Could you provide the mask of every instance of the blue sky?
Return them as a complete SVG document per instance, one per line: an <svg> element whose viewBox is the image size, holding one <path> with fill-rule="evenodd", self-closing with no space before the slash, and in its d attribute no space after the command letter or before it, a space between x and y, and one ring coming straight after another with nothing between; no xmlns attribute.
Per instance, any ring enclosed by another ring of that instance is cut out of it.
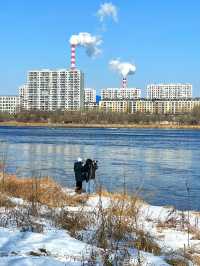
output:
<svg viewBox="0 0 200 266"><path fill-rule="evenodd" d="M96 59L89 58L82 47L77 49L77 66L84 71L86 87L95 87L99 92L102 87L119 87L121 77L116 73L109 70L108 63L110 59L118 58L135 63L137 67L137 71L134 76L129 76L128 83L130 87L140 87L145 95L145 88L148 83L159 82L191 82L194 87L194 96L200 96L200 4L200 0L169 0L165 1L159 0L113 0L112 3L118 7L118 24L108 17L105 23L106 30L102 31L102 26L95 14L104 1L92 0L75 0L71 1L63 0L28 0L20 0L14 1L9 0L1 2L0 15L0 30L1 34L0 43L0 94L16 94L19 86L25 82L27 71L32 69L49 68L56 69L70 67L70 51L68 41L71 35L81 32L89 32L95 35L99 35L103 38L102 49L102 54Z"/></svg>

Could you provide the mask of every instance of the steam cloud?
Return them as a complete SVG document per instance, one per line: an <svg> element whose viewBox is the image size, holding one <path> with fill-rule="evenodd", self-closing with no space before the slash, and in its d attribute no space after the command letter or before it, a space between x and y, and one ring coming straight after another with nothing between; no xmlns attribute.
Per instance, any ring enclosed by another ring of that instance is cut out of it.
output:
<svg viewBox="0 0 200 266"><path fill-rule="evenodd" d="M95 57L101 53L101 49L98 47L100 46L102 42L101 38L97 37L98 36L93 36L89 33L85 32L82 32L77 35L72 35L69 41L71 45L81 46L85 48L86 50L87 55L91 57Z"/></svg>
<svg viewBox="0 0 200 266"><path fill-rule="evenodd" d="M111 17L116 23L118 20L118 11L116 6L111 3L105 3L103 4L102 4L97 12L97 16L99 17L101 23L102 22L103 22L106 17Z"/></svg>
<svg viewBox="0 0 200 266"><path fill-rule="evenodd" d="M134 74L136 70L136 66L135 65L128 62L120 62L120 60L118 59L114 59L116 60L111 60L109 63L110 66L112 70L117 71L119 73L125 78L128 76L126 75L132 75Z"/></svg>

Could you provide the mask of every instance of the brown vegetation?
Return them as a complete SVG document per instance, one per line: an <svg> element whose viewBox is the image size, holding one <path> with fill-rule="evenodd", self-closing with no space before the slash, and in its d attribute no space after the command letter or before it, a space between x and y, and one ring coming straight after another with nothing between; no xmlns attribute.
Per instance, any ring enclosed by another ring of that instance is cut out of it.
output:
<svg viewBox="0 0 200 266"><path fill-rule="evenodd" d="M142 230L138 230L136 236L137 234L136 240L134 242L135 247L140 250L144 250L143 251L152 253L156 255L160 255L161 253L161 249L157 243L156 243L154 239L150 234L146 233Z"/></svg>
<svg viewBox="0 0 200 266"><path fill-rule="evenodd" d="M6 213L0 216L0 226L8 227L11 223L22 231L26 231L43 232L43 225L40 221L40 218L47 218L55 225L69 232L71 236L84 241L93 246L101 248L101 255L105 265L127 265L130 257L129 248L138 248L138 265L141 265L140 250L158 255L161 255L161 249L153 236L144 231L139 221L139 216L141 213L141 206L143 202L136 195L130 196L125 193L109 193L105 191L98 190L99 202L96 208L87 210L84 205L89 197L82 195L72 195L68 194L55 182L49 178L18 178L13 175L4 174L4 178L0 178L0 207L6 207ZM173 208L165 222L158 221L158 228L171 228L184 230L188 227L182 227L183 221L187 226L187 221L186 217L179 215ZM198 266L199 258L198 254L194 256L196 252L188 249L183 251L183 255L179 256L171 256L167 261L170 265L179 266L187 266L189 260L195 262ZM10 197L18 197L27 201L20 205L16 208ZM190 232L196 240L199 236L199 231L195 228L190 228ZM107 207L103 207L103 197L107 197L109 203ZM48 207L43 213L40 208L42 204ZM91 254L91 261L95 260L95 255ZM77 207L69 209L67 206ZM34 221L37 216L37 222Z"/></svg>
<svg viewBox="0 0 200 266"><path fill-rule="evenodd" d="M0 196L0 207L11 208L15 207L16 206L5 194L1 193Z"/></svg>
<svg viewBox="0 0 200 266"><path fill-rule="evenodd" d="M76 125L105 125L103 126L116 124L121 125L156 125L161 125L167 121L170 125L200 125L200 107L195 107L192 112L175 115L171 114L164 114L136 113L123 113L107 112L99 110L84 111L61 111L59 110L51 112L47 112L38 110L26 111L22 111L15 115L11 115L4 113L0 113L0 122L5 122L14 121L20 123L34 123L49 124Z"/></svg>
<svg viewBox="0 0 200 266"><path fill-rule="evenodd" d="M18 178L13 175L6 175L6 177L0 181L0 191L4 193L9 196L21 198L31 202L35 202L46 205L50 207L62 207L67 205L70 206L75 206L78 204L83 204L87 199L87 197L79 195L77 196L70 196L65 193L61 187L50 178L46 177L47 178Z"/></svg>
<svg viewBox="0 0 200 266"><path fill-rule="evenodd" d="M79 232L83 230L84 230L88 229L91 223L91 217L89 216L84 212L83 213L83 209L80 209L74 212L66 210L62 210L59 214L55 216L55 221L56 225L63 229L67 230L71 235L71 236L77 238L75 237L80 238Z"/></svg>
<svg viewBox="0 0 200 266"><path fill-rule="evenodd" d="M176 266L189 266L189 263L183 258L173 258L169 259L166 261L169 265Z"/></svg>

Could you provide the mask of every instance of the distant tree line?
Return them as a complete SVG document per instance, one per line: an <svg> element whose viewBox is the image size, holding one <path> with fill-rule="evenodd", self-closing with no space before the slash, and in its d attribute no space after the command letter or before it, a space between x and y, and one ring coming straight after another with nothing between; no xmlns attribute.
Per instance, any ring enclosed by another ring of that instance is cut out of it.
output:
<svg viewBox="0 0 200 266"><path fill-rule="evenodd" d="M175 115L169 114L156 114L140 113L140 112L132 114L130 113L126 113L104 112L99 110L85 111L60 111L60 110L49 112L41 111L37 110L27 111L21 111L15 115L11 115L7 113L0 113L0 122L6 122L10 121L36 123L50 123L73 124L146 124L161 123L168 122L181 125L196 125L200 124L200 107L196 107L189 113Z"/></svg>

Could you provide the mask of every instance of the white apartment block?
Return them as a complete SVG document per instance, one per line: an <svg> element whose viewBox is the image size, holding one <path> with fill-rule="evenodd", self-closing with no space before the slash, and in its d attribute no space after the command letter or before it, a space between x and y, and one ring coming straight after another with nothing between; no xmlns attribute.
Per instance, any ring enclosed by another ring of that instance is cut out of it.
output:
<svg viewBox="0 0 200 266"><path fill-rule="evenodd" d="M28 110L28 87L27 85L23 85L19 87L19 94L20 108L21 112L23 110Z"/></svg>
<svg viewBox="0 0 200 266"><path fill-rule="evenodd" d="M96 103L96 90L91 88L85 88L84 91L84 102L87 103Z"/></svg>
<svg viewBox="0 0 200 266"><path fill-rule="evenodd" d="M85 88L84 91L84 109L87 110L91 110L96 109L98 108L98 104L96 102L96 90L91 88Z"/></svg>
<svg viewBox="0 0 200 266"><path fill-rule="evenodd" d="M76 69L72 69L68 70L64 69L58 70L48 70L45 69L43 70L28 71L27 82L25 85L20 88L20 98L22 105L25 109L30 110L36 109L44 111L65 110L78 110L84 107L84 74L80 70Z"/></svg>
<svg viewBox="0 0 200 266"><path fill-rule="evenodd" d="M149 113L154 114L152 113L159 114L179 114L188 113L192 111L195 106L200 106L200 98L196 98L192 99L184 99L164 100L156 100L142 99L130 102L130 107L131 113L141 112L144 113Z"/></svg>
<svg viewBox="0 0 200 266"><path fill-rule="evenodd" d="M175 84L151 84L147 86L147 98L150 99L187 99L192 98L192 85L190 84L184 84L179 83Z"/></svg>
<svg viewBox="0 0 200 266"><path fill-rule="evenodd" d="M0 112L12 114L16 114L18 112L19 108L19 96L0 96Z"/></svg>
<svg viewBox="0 0 200 266"><path fill-rule="evenodd" d="M141 90L136 88L119 88L121 89L115 88L105 88L107 89L102 89L101 94L101 99L104 100L128 100L139 99L141 96Z"/></svg>

